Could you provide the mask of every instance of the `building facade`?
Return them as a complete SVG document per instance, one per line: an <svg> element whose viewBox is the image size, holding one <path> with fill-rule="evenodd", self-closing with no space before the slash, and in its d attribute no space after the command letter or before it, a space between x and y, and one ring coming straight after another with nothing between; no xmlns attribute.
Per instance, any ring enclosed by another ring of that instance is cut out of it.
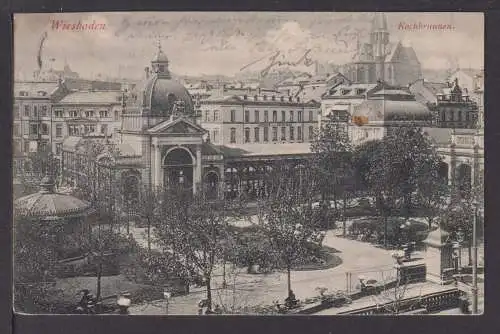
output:
<svg viewBox="0 0 500 334"><path fill-rule="evenodd" d="M410 85L409 89L416 97L419 101L426 104L434 113L434 126L448 128L477 128L479 121L479 110L478 103L472 100L468 94L466 89L462 88L459 84L458 78L455 78L454 83L432 83L422 80L418 80Z"/></svg>
<svg viewBox="0 0 500 334"><path fill-rule="evenodd" d="M52 139L52 150L56 155L60 155L62 151L62 145L65 138L71 136L85 136L91 134L100 134L105 136L112 140L117 140L118 131L121 126L121 115L125 104L124 97L124 93L120 91L79 91L70 93L53 105L52 130L51 135Z"/></svg>

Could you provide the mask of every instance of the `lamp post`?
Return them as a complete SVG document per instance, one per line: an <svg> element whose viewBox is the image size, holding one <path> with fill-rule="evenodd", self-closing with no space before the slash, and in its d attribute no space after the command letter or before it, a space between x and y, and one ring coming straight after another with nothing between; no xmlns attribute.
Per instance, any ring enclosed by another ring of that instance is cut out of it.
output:
<svg viewBox="0 0 500 334"><path fill-rule="evenodd" d="M169 307L169 300L171 297L171 293L165 289L163 293L163 296L166 302L166 313L168 316L169 309L168 311Z"/></svg>
<svg viewBox="0 0 500 334"><path fill-rule="evenodd" d="M477 275L477 219L478 203L475 199L473 202L473 224L472 247L473 251L472 282L472 287L471 291L472 295L472 314L477 314L478 310L478 298Z"/></svg>

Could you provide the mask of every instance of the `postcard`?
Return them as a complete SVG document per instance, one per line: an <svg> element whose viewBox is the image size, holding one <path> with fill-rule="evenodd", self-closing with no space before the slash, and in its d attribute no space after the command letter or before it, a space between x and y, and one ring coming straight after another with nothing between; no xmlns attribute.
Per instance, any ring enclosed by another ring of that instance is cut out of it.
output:
<svg viewBox="0 0 500 334"><path fill-rule="evenodd" d="M217 315L472 315L484 313L484 19L483 13L410 12L98 12L14 14L13 196L14 264L14 312L29 314Z"/></svg>

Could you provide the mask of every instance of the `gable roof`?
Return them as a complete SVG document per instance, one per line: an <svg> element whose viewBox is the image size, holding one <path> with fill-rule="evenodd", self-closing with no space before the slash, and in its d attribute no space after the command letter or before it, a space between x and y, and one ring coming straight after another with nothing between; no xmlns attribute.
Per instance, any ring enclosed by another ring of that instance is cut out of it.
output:
<svg viewBox="0 0 500 334"><path fill-rule="evenodd" d="M165 133L176 134L195 134L202 135L208 131L199 126L189 121L182 117L168 120L162 122L151 128L147 130L148 133L155 134Z"/></svg>

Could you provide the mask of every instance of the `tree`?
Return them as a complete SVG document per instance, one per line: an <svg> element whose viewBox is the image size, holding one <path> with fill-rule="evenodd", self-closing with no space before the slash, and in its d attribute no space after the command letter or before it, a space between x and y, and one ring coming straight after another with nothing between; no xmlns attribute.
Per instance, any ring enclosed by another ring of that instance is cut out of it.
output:
<svg viewBox="0 0 500 334"><path fill-rule="evenodd" d="M15 306L26 312L50 311L51 306L49 296L53 291L51 282L55 279L55 273L58 257L59 248L57 242L57 236L62 232L62 226L56 222L52 224L48 224L44 222L23 218L18 216L14 220L13 228L14 232L14 298Z"/></svg>
<svg viewBox="0 0 500 334"><path fill-rule="evenodd" d="M431 156L431 158L420 165L420 170L417 171L416 180L416 187L417 191L415 192L416 202L417 206L423 210L430 230L435 219L437 217L443 212L450 194L450 190L447 179L438 174L439 168L440 158L436 156Z"/></svg>
<svg viewBox="0 0 500 334"><path fill-rule="evenodd" d="M482 234L483 230L483 218L476 209L474 201L476 201L478 207L481 207L481 202L476 199L474 192L470 192L466 198L460 198L457 196L452 196L453 199L447 207L442 220L442 226L447 232L451 233L451 237L456 240L462 239L461 243L468 248L468 261L470 266L472 263L472 243L473 233L474 215L476 214L477 231L478 236Z"/></svg>
<svg viewBox="0 0 500 334"><path fill-rule="evenodd" d="M49 146L45 149L41 149L35 152L30 152L24 162L24 167L21 173L18 177L22 185L24 194L26 195L37 191L42 178L49 173L57 180L58 180L61 174L60 171L60 162L52 153Z"/></svg>
<svg viewBox="0 0 500 334"><path fill-rule="evenodd" d="M307 164L300 169L286 163L277 163L269 176L272 191L267 199L263 218L259 219L261 228L270 242L270 253L276 258L274 265L278 267L284 265L287 273L288 291L288 298L293 299L291 284L291 272L296 260L308 251L317 233L316 228L319 217L313 207L314 182L311 176L311 170Z"/></svg>
<svg viewBox="0 0 500 334"><path fill-rule="evenodd" d="M154 229L157 244L163 251L168 252L175 256L178 262L183 263L194 272L200 273L205 280L207 305L208 309L212 309L212 276L216 265L223 259L225 250L224 241L228 239L229 212L235 212L232 208L232 202L221 199L209 200L201 193L194 195L183 190L172 189L164 193L162 219L158 221Z"/></svg>
<svg viewBox="0 0 500 334"><path fill-rule="evenodd" d="M397 127L391 128L388 135L381 140L371 141L366 143L357 149L356 156L356 164L359 177L366 186L375 200L377 210L384 221L384 245L387 246L388 240L387 236L388 220L391 215L402 214L407 220L418 202L430 208L428 215L434 217L437 209L441 204L446 193L444 189L443 182L439 180L438 167L441 160L430 140L423 134L420 128L410 126L408 127Z"/></svg>
<svg viewBox="0 0 500 334"><path fill-rule="evenodd" d="M336 215L341 210L345 216L348 197L352 197L350 193L353 191L352 182L352 157L353 149L351 145L345 125L331 114L319 131L318 135L311 145L311 150L315 153L312 166L315 172L315 176L321 195L322 201L327 201L329 208L332 200Z"/></svg>

